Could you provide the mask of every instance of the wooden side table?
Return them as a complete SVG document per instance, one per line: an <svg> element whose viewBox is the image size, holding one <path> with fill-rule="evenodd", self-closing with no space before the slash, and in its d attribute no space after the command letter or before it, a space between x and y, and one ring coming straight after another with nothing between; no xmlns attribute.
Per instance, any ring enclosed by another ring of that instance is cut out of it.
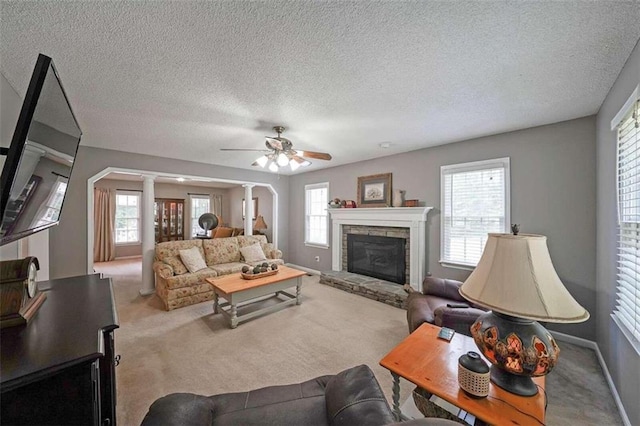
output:
<svg viewBox="0 0 640 426"><path fill-rule="evenodd" d="M405 339L380 361L380 365L389 370L393 378L393 407L397 420L401 419L399 395L401 377L473 415L477 418L489 424L500 425L504 424L535 425L544 424L546 403L545 381L544 377L534 378L534 382L539 386L540 390L537 395L530 397L519 396L508 392L491 383L488 398L474 398L462 390L458 384L458 358L469 351L479 351L472 338L456 333L450 342L437 338L440 327L425 323Z"/></svg>

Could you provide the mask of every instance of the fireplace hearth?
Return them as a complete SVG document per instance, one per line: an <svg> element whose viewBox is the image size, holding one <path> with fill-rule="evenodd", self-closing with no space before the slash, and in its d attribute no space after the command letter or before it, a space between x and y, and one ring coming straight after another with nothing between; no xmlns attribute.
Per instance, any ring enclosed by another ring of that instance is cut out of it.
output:
<svg viewBox="0 0 640 426"><path fill-rule="evenodd" d="M393 237L355 234L347 234L347 271L353 273L373 277L403 285L406 281L405 248L406 239Z"/></svg>

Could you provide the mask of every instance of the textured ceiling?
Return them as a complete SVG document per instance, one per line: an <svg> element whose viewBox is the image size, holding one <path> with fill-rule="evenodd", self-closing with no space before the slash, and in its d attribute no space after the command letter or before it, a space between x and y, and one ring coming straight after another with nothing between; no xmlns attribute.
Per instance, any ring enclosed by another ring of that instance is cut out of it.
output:
<svg viewBox="0 0 640 426"><path fill-rule="evenodd" d="M293 141L294 148L332 153L333 161L313 160L311 170L482 136L567 120L596 113L640 35L640 4L636 1L464 1L312 2L308 1L226 2L61 2L0 2L0 70L22 96L39 52L52 56L83 132L83 145L247 168L256 154L220 152L219 148L263 148L265 135L274 135L271 126L281 124L290 129L283 135Z"/></svg>

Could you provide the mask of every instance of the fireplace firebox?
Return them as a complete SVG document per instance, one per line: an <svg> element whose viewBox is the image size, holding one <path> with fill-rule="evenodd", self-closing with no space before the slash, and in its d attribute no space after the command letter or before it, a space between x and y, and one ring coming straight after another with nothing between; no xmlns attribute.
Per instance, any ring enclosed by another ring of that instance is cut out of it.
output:
<svg viewBox="0 0 640 426"><path fill-rule="evenodd" d="M405 284L406 280L405 245L407 239L393 237L351 234L347 234L347 267L349 272L373 277L400 284Z"/></svg>

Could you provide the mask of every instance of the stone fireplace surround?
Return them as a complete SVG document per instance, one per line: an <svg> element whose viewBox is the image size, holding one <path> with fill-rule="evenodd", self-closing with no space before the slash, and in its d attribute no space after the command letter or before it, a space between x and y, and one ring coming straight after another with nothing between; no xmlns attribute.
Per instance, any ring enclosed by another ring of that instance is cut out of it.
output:
<svg viewBox="0 0 640 426"><path fill-rule="evenodd" d="M402 207L398 208L356 208L352 209L342 208L328 210L332 220L332 270L321 273L320 282L350 292L398 307L403 307L406 296L402 286L382 280L347 272L346 259L346 233L355 231L359 233L372 233L372 235L381 235L398 237L403 236L407 239L406 249L407 281L415 290L420 290L422 281L427 273L427 241L426 228L427 216L432 207Z"/></svg>

